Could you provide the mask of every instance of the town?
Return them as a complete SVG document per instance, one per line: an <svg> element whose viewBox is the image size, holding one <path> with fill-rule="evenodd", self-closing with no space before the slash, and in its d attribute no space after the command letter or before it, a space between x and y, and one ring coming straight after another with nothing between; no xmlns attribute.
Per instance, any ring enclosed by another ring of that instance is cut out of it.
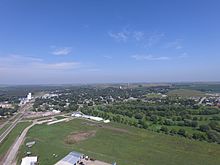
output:
<svg viewBox="0 0 220 165"><path fill-rule="evenodd" d="M23 165L27 165L41 162L42 155L35 151L34 147L39 147L41 142L33 138L26 138L28 132L39 126L44 128L73 123L84 123L85 128L90 127L98 127L94 130L88 131L81 131L74 133L69 132L65 138L64 142L67 145L82 143L88 139L92 139L97 133L97 129L106 129L122 131L126 130L113 127L114 123L119 123L144 130L185 138L191 140L205 141L211 143L220 143L219 133L220 109L220 96L218 91L202 91L190 89L190 83L187 89L175 84L159 84L155 85L143 84L130 84L129 86L125 84L101 86L79 86L57 87L36 91L33 93L29 92L25 97L17 97L13 100L5 98L1 103L1 128L2 132L0 141L4 144L7 138L16 126L23 123L27 126L8 150L8 154L2 158L3 164L11 164L17 160ZM50 151L52 156L50 161L57 165L67 164L70 165L78 164L99 165L116 164L117 159L112 159L111 162L100 160L86 152L72 149L69 153L60 155L56 152Z"/></svg>

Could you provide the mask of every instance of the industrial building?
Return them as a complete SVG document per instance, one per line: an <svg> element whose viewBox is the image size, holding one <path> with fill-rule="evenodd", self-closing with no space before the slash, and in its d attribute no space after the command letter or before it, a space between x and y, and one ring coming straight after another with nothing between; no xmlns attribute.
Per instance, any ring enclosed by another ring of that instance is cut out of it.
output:
<svg viewBox="0 0 220 165"><path fill-rule="evenodd" d="M81 112L72 112L74 113L70 116L75 117L79 117L92 120L100 122L103 121L104 123L108 123L111 121L109 120L104 120L103 118L99 117L97 117L89 115L85 115Z"/></svg>
<svg viewBox="0 0 220 165"><path fill-rule="evenodd" d="M31 157L26 157L22 158L22 160L21 165L37 165L37 156L29 156Z"/></svg>
<svg viewBox="0 0 220 165"><path fill-rule="evenodd" d="M71 152L66 156L54 165L77 165L77 163L79 163L82 158L83 160L84 156L84 155L80 153L74 151L72 152Z"/></svg>

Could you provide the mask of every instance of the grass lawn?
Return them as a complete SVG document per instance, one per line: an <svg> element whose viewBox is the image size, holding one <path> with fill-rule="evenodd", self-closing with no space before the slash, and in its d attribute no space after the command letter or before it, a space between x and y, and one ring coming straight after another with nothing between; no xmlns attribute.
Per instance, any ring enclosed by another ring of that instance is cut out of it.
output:
<svg viewBox="0 0 220 165"><path fill-rule="evenodd" d="M5 154L14 142L15 140L26 127L32 123L29 122L20 122L22 123L18 123L16 126L10 133L3 142L3 143L0 144L0 159Z"/></svg>
<svg viewBox="0 0 220 165"><path fill-rule="evenodd" d="M88 155L96 159L99 159L111 163L115 161L120 165L187 165L215 165L220 164L220 145L214 144L210 144L205 142L193 141L179 137L173 137L168 135L151 132L144 130L120 124L114 123L107 124L102 127L95 125L93 125L88 121L77 119L72 120L72 121L60 123L48 126L49 125L37 125L31 128L28 133L26 141L35 140L36 144L32 148L28 149L24 145L20 148L19 155L19 161L25 154L25 152L30 151L35 155L39 156L39 163L45 165L52 165L62 158L71 151L77 151ZM94 136L74 144L66 144L64 141L69 134L75 132L90 131L92 130L97 132ZM53 157L53 154L57 154L59 157Z"/></svg>
<svg viewBox="0 0 220 165"><path fill-rule="evenodd" d="M1 134L9 127L11 123L7 123L5 126L0 129L0 134Z"/></svg>
<svg viewBox="0 0 220 165"><path fill-rule="evenodd" d="M58 120L63 119L66 117L60 116L56 116L55 118Z"/></svg>

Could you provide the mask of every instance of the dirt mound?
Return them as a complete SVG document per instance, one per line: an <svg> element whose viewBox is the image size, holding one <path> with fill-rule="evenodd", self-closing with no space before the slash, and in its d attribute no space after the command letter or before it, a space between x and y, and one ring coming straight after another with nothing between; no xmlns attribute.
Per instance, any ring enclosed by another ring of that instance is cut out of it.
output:
<svg viewBox="0 0 220 165"><path fill-rule="evenodd" d="M72 133L65 138L65 143L69 144L73 144L83 140L85 140L91 137L95 136L96 132L94 129L93 131L81 132L76 132Z"/></svg>

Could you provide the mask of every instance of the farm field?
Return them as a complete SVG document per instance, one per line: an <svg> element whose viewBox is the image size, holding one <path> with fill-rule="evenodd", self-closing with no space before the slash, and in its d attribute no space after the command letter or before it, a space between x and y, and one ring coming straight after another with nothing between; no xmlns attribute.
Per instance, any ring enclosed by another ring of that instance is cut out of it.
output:
<svg viewBox="0 0 220 165"><path fill-rule="evenodd" d="M71 151L76 151L87 154L91 157L111 163L115 161L121 165L146 165L150 164L157 165L161 164L166 165L197 165L195 164L204 165L215 165L220 164L220 145L186 139L181 137L165 135L165 134L156 133L142 129L136 128L121 124L114 123L106 124L98 124L85 120L75 119L68 122L51 125L37 125L30 129L25 142L35 140L36 144L31 148L26 148L24 143L19 152L18 160L20 161L27 151L31 151L33 155L39 156L39 164L52 165L62 158ZM58 155L54 158L53 154Z"/></svg>
<svg viewBox="0 0 220 165"><path fill-rule="evenodd" d="M192 90L196 90L204 92L210 92L219 93L220 91L220 83L197 83L199 84L195 83L191 83L193 84L187 84L183 85L185 84L175 85L179 88L189 89Z"/></svg>
<svg viewBox="0 0 220 165"><path fill-rule="evenodd" d="M0 144L0 161L2 157L3 157L10 147L14 142L15 140L19 135L27 126L31 124L30 122L20 122L22 123L18 123L16 126L6 138L3 142L4 143Z"/></svg>
<svg viewBox="0 0 220 165"><path fill-rule="evenodd" d="M202 97L206 95L204 92L199 91L191 89L174 89L176 90L172 90L168 92L168 96L174 96L189 97Z"/></svg>

